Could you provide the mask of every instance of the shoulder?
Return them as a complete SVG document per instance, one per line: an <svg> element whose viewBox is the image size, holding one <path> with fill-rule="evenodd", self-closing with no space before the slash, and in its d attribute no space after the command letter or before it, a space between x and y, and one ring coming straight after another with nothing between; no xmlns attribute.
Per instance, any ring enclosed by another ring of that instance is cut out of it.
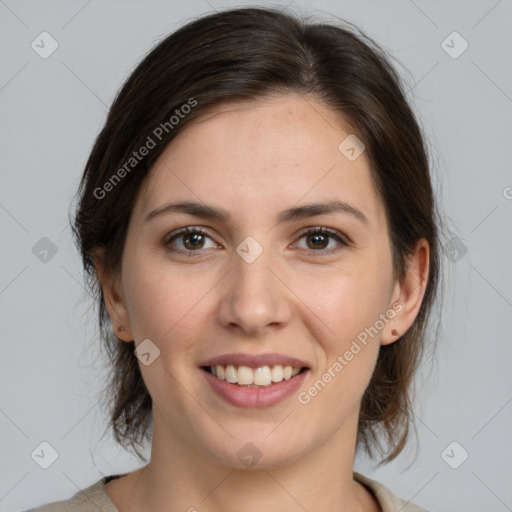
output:
<svg viewBox="0 0 512 512"><path fill-rule="evenodd" d="M67 500L52 502L39 507L24 511L25 512L98 512L119 512L109 497L105 490L105 483L114 476L103 478L84 489L77 492L74 496ZM371 491L377 500L383 512L428 512L422 508L398 497L382 484L359 473L353 472L354 479L363 485Z"/></svg>
<svg viewBox="0 0 512 512"><path fill-rule="evenodd" d="M79 491L68 500L58 501L46 504L39 507L24 511L25 512L99 512L119 512L108 496L105 490L105 478L103 478L86 488Z"/></svg>
<svg viewBox="0 0 512 512"><path fill-rule="evenodd" d="M354 479L366 487L372 492L379 504L383 512L427 512L426 510L420 507L400 498L395 495L386 487L382 484L359 473L353 472Z"/></svg>

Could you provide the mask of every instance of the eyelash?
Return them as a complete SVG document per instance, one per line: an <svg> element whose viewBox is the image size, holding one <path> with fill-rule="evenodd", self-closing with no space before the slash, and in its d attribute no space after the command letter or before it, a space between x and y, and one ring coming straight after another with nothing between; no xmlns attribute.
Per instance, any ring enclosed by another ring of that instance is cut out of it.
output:
<svg viewBox="0 0 512 512"><path fill-rule="evenodd" d="M211 238L209 234L203 229L199 227L187 227L171 233L165 238L164 244L171 252L178 253L185 253L187 257L195 257L201 255L201 248L195 251L176 249L170 248L172 241L186 234L199 234ZM299 238L300 239L306 236L318 234L326 235L337 240L342 246L348 246L349 244L348 240L340 232L324 227L315 227L302 232ZM339 251L342 248L338 247L327 250L315 250L307 249L308 252L314 256L330 255Z"/></svg>

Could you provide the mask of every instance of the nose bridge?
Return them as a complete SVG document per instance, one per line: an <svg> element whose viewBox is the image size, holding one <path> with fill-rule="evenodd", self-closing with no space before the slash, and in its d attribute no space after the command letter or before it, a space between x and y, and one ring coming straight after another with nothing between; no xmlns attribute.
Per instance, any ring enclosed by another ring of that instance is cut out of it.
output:
<svg viewBox="0 0 512 512"><path fill-rule="evenodd" d="M233 265L225 294L222 299L221 312L221 320L224 325L236 324L245 331L253 334L265 329L268 325L282 323L288 319L289 309L282 284L274 274L274 269L278 264L269 244L265 247L252 237L248 237L237 246L236 251L233 255Z"/></svg>

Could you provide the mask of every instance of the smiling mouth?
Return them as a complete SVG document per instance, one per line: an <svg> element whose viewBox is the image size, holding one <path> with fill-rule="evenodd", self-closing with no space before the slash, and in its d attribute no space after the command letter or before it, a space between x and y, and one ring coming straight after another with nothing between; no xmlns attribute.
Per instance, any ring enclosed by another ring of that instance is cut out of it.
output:
<svg viewBox="0 0 512 512"><path fill-rule="evenodd" d="M305 367L296 367L288 365L266 365L255 368L242 365L237 366L228 364L227 365L204 366L201 368L219 379L238 386L258 388L259 387L267 387L285 380L289 380L308 369Z"/></svg>

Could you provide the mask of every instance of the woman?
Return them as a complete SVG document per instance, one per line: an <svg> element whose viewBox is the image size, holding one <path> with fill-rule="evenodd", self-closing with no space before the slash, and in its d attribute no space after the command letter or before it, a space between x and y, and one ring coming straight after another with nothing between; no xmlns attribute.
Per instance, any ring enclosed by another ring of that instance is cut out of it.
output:
<svg viewBox="0 0 512 512"><path fill-rule="evenodd" d="M146 438L151 440L150 463L134 472L104 478L67 500L33 510L171 511L196 510L376 511L423 510L400 499L382 485L352 470L357 447L390 462L403 450L412 424L411 383L422 353L439 275L438 227L424 139L394 70L375 42L345 27L303 22L278 9L244 8L221 11L192 21L158 44L135 69L118 94L86 165L80 188L74 230L89 282L98 297L100 327L114 362L110 391L112 425L117 441L138 453Z"/></svg>

